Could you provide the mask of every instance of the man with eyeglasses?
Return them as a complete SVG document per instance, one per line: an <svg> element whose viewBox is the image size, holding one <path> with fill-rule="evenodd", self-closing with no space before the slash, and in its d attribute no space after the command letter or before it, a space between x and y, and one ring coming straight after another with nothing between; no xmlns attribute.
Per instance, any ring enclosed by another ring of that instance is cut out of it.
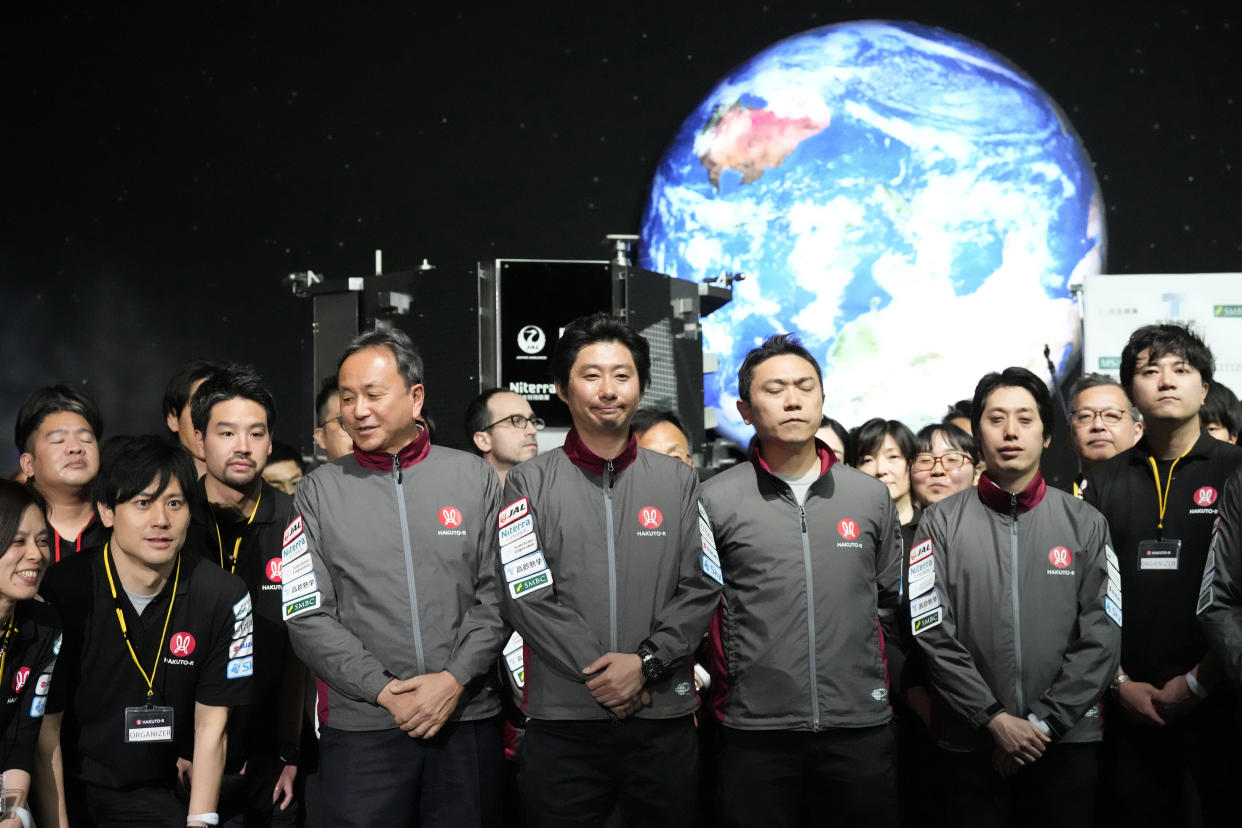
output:
<svg viewBox="0 0 1242 828"><path fill-rule="evenodd" d="M1135 445L1143 434L1142 417L1127 396L1125 390L1118 381L1106 375L1088 372L1071 385L1070 443L1080 462L1080 473L1074 481L1072 493L1081 498L1087 474L1096 465L1117 455Z"/></svg>
<svg viewBox="0 0 1242 828"><path fill-rule="evenodd" d="M334 374L324 379L316 399L316 427L313 433L314 442L325 454L329 462L351 454L353 449L353 441L342 425L338 377Z"/></svg>
<svg viewBox="0 0 1242 828"><path fill-rule="evenodd" d="M535 415L528 401L517 393L500 388L493 388L483 392L468 405L465 417L465 431L476 453L484 458L495 468L502 485L509 470L518 464L539 454L536 434L546 423Z"/></svg>

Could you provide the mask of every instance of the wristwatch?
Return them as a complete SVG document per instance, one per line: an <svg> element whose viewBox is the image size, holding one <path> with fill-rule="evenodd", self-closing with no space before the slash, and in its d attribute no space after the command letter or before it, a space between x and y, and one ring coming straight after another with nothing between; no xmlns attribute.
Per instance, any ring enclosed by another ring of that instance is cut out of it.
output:
<svg viewBox="0 0 1242 828"><path fill-rule="evenodd" d="M1110 689L1115 693L1119 693L1120 686L1126 682L1130 681L1130 677L1123 672L1116 674L1110 684Z"/></svg>
<svg viewBox="0 0 1242 828"><path fill-rule="evenodd" d="M297 746L289 743L281 743L278 749L278 756L281 762L285 765L297 765L299 758L299 750Z"/></svg>
<svg viewBox="0 0 1242 828"><path fill-rule="evenodd" d="M636 653L640 658L642 663L642 672L645 678L650 681L658 680L665 673L665 667L663 663L655 657L654 650L645 640L639 647Z"/></svg>

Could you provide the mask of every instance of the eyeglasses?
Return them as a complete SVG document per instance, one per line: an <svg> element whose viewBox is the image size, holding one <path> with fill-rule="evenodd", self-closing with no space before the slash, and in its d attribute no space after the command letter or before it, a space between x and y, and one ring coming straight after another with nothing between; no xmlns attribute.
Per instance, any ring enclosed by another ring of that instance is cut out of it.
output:
<svg viewBox="0 0 1242 828"><path fill-rule="evenodd" d="M1091 425L1097 417L1101 418L1106 425L1116 425L1122 422L1129 412L1116 408L1091 409L1084 408L1073 411L1071 417L1074 424L1085 426Z"/></svg>
<svg viewBox="0 0 1242 828"><path fill-rule="evenodd" d="M334 423L343 428L343 423L342 418L340 415L330 418L318 424L320 428L326 428L329 424Z"/></svg>
<svg viewBox="0 0 1242 828"><path fill-rule="evenodd" d="M516 429L524 430L529 422L537 431L542 430L546 424L544 420L538 417L527 417L519 414L515 414L503 418L485 427L483 430L489 430L503 423L507 423Z"/></svg>
<svg viewBox="0 0 1242 828"><path fill-rule="evenodd" d="M924 472L932 471L938 462L945 471L951 471L962 467L968 463L974 463L968 455L958 452L950 452L937 456L925 454L918 455L912 465L913 470Z"/></svg>

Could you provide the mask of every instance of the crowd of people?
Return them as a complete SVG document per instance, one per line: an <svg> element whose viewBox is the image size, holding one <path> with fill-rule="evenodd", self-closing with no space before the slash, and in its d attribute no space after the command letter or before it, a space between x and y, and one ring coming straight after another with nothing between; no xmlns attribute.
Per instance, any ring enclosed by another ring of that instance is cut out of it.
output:
<svg viewBox="0 0 1242 828"><path fill-rule="evenodd" d="M35 389L16 417L21 481L0 480L1 826L349 826L783 826L1234 825L1231 786L1242 759L1242 457L1239 401L1213 377L1214 356L1189 327L1169 323L1136 329L1123 351L1119 380L1088 373L1068 390L1069 438L1082 470L1068 492L1049 487L1039 465L1054 435L1053 398L1044 380L1015 366L980 377L973 396L919 429L878 417L848 429L828 417L820 364L792 334L773 335L749 352L738 371L739 414L756 431L746 460L710 473L696 469L690 438L675 412L641 408L651 371L648 343L624 322L600 313L567 324L551 355L554 386L574 422L562 446L539 453L540 419L523 396L499 387L480 394L463 414L472 453L438 445L426 416L422 361L406 334L386 328L360 333L315 399L318 468L275 440L278 407L264 380L246 365L195 360L170 379L163 403L169 435L105 437L98 405L77 387Z"/></svg>

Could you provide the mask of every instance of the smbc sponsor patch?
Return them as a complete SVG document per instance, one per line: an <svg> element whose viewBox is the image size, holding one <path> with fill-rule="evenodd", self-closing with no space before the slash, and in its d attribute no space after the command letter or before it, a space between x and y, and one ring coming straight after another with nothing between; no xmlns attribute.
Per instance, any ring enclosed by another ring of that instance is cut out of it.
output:
<svg viewBox="0 0 1242 828"><path fill-rule="evenodd" d="M929 629L939 625L942 621L942 608L939 607L912 619L911 625L913 634L917 636Z"/></svg>
<svg viewBox="0 0 1242 828"><path fill-rule="evenodd" d="M509 583L508 588L512 598L519 599L552 585L553 581L551 570L545 570L527 578Z"/></svg>
<svg viewBox="0 0 1242 828"><path fill-rule="evenodd" d="M319 608L321 604L321 592L316 592L283 605L282 610L283 619L287 620L296 616Z"/></svg>

